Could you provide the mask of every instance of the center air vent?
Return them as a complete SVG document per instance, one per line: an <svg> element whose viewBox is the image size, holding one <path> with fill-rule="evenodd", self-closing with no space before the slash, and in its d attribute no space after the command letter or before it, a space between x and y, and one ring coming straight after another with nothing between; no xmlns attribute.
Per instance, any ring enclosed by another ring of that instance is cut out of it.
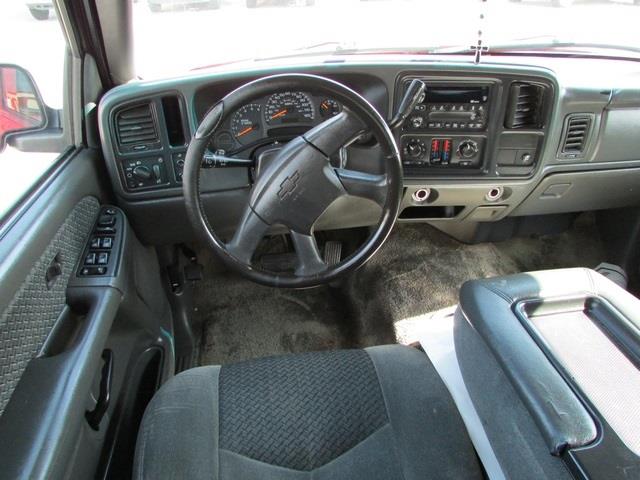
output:
<svg viewBox="0 0 640 480"><path fill-rule="evenodd" d="M150 149L154 147L159 147L159 141L158 132L154 118L151 103L146 103L123 109L117 113L115 123L117 139L121 151L142 151Z"/></svg>
<svg viewBox="0 0 640 480"><path fill-rule="evenodd" d="M505 121L505 127L509 129L540 128L542 127L544 92L544 87L537 85L526 83L516 82L511 85L507 110Z"/></svg>
<svg viewBox="0 0 640 480"><path fill-rule="evenodd" d="M591 116L587 114L575 114L568 117L566 124L565 135L564 133L560 154L561 158L574 158L581 157L585 150L592 120Z"/></svg>

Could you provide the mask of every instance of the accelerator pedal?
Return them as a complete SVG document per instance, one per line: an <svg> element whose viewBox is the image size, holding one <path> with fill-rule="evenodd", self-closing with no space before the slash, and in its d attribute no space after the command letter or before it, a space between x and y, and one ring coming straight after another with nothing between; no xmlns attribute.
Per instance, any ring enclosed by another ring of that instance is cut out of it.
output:
<svg viewBox="0 0 640 480"><path fill-rule="evenodd" d="M324 260L327 265L332 266L337 264L341 261L342 242L338 241L326 241L324 248Z"/></svg>

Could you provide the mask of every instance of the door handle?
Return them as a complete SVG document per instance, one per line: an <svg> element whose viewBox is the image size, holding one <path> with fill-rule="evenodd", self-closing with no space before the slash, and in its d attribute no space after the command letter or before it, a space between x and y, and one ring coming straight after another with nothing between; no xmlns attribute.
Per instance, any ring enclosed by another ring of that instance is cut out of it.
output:
<svg viewBox="0 0 640 480"><path fill-rule="evenodd" d="M62 266L61 257L60 253L57 253L50 263L46 270L45 275L45 280L48 291L53 287L55 283L62 273Z"/></svg>
<svg viewBox="0 0 640 480"><path fill-rule="evenodd" d="M99 396L93 411L85 411L85 417L89 425L95 430L99 430L100 423L106 412L109 406L111 394L111 388L113 369L113 353L110 349L105 349L102 354L102 358L104 362L101 373L100 388Z"/></svg>

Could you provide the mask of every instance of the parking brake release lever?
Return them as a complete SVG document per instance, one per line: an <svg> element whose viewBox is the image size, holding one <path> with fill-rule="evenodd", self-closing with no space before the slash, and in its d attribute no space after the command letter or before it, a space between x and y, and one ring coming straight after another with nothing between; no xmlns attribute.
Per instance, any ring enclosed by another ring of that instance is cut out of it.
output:
<svg viewBox="0 0 640 480"><path fill-rule="evenodd" d="M400 127L411 113L415 107L421 100L426 90L426 84L422 81L418 79L413 79L405 93L402 99L395 115L389 123L390 128L394 130Z"/></svg>

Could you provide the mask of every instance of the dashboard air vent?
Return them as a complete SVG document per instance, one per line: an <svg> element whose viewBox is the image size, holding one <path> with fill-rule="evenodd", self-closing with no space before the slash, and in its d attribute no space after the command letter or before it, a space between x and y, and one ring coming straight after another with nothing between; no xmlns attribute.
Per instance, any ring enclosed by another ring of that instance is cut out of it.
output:
<svg viewBox="0 0 640 480"><path fill-rule="evenodd" d="M146 150L159 143L159 138L153 113L151 103L147 103L123 109L117 113L115 121L116 132L119 145L123 151L129 151Z"/></svg>
<svg viewBox="0 0 640 480"><path fill-rule="evenodd" d="M569 157L578 156L584 152L591 124L591 117L587 115L582 115L572 115L568 117L564 138L563 139L561 153L565 156Z"/></svg>
<svg viewBox="0 0 640 480"><path fill-rule="evenodd" d="M516 82L511 85L509 96L509 100L505 122L505 127L509 129L538 128L542 127L542 121L544 94L544 87L537 85L526 83Z"/></svg>

